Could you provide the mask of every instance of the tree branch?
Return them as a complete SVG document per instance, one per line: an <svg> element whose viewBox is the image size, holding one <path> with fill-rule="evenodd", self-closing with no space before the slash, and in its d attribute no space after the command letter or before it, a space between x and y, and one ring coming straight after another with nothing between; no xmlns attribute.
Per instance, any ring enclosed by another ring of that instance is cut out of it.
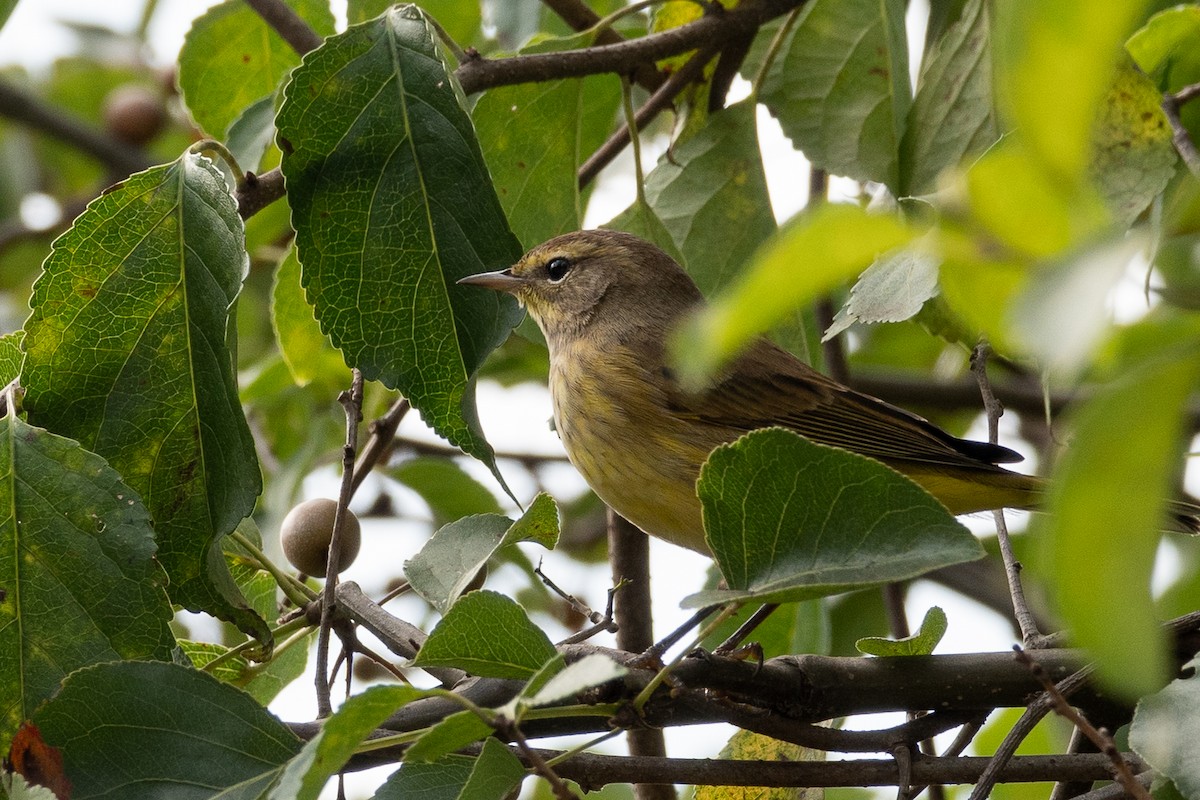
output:
<svg viewBox="0 0 1200 800"><path fill-rule="evenodd" d="M321 46L323 39L289 6L281 0L245 0L245 2L301 56Z"/></svg>
<svg viewBox="0 0 1200 800"><path fill-rule="evenodd" d="M607 73L629 74L639 65L700 48L720 48L727 43L739 39L773 18L780 16L802 4L805 0L760 0L744 3L728 11L708 14L696 21L673 29L623 42L558 53L535 54L501 59L476 59L460 66L455 73L465 93L471 94L498 86Z"/></svg>
<svg viewBox="0 0 1200 800"><path fill-rule="evenodd" d="M1177 151L1187 167L1195 175L1200 176L1200 151L1192 140L1189 132L1182 122L1180 115L1180 107L1200 95L1200 83L1187 86L1174 93L1163 94L1162 108L1169 121L1173 134L1173 142Z"/></svg>
<svg viewBox="0 0 1200 800"><path fill-rule="evenodd" d="M107 135L89 123L62 110L50 106L6 80L0 80L0 116L4 117L65 142L98 160L112 172L122 177L149 167L154 163L150 156L141 149L121 142Z"/></svg>
<svg viewBox="0 0 1200 800"><path fill-rule="evenodd" d="M635 124L639 129L650 122L662 111L671 106L675 98L690 84L702 76L704 68L714 55L714 51L706 49L697 53L681 68L677 71L645 102L640 106L634 116ZM597 149L579 169L577 178L580 188L587 186L621 151L631 140L629 124L623 124L601 147Z"/></svg>
<svg viewBox="0 0 1200 800"><path fill-rule="evenodd" d="M642 652L651 647L654 641L652 625L648 536L610 508L607 512L609 551L613 585L621 587L614 597L614 618L617 624L617 647L628 652ZM628 729L626 735L630 756L666 757L665 740L661 729L640 727ZM676 792L670 784L638 784L634 789L637 800L674 800Z"/></svg>
<svg viewBox="0 0 1200 800"><path fill-rule="evenodd" d="M569 26L578 33L587 30L600 22L601 17L581 0L543 0L544 4L553 11ZM664 83L664 76L651 64L643 64L634 69L633 78L638 84L649 91L653 92ZM595 42L600 45L621 43L626 40L621 34L610 28L606 28L597 34Z"/></svg>

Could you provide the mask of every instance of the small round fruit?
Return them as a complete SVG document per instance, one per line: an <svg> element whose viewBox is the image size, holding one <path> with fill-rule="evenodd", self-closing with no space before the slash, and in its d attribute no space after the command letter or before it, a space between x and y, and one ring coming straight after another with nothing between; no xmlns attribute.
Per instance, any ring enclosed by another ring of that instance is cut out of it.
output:
<svg viewBox="0 0 1200 800"><path fill-rule="evenodd" d="M290 563L303 573L318 577L325 575L337 504L333 499L320 498L303 502L292 509L283 520L280 533L283 551ZM338 562L338 572L343 571L353 563L359 551L361 540L360 524L355 514L348 510L339 541L340 551Z"/></svg>
<svg viewBox="0 0 1200 800"><path fill-rule="evenodd" d="M105 97L102 110L105 126L114 137L133 145L144 145L154 139L163 129L167 123L168 115L161 96L145 86L130 83L117 86Z"/></svg>

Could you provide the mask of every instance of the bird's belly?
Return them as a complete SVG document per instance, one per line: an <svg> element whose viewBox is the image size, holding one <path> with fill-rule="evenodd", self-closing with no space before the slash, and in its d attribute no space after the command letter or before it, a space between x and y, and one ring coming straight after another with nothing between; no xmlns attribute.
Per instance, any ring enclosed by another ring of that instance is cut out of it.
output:
<svg viewBox="0 0 1200 800"><path fill-rule="evenodd" d="M591 392L577 385L567 386L562 375L552 376L556 426L571 461L598 496L615 511L647 533L701 553L709 552L704 539L700 502L695 493L695 481L709 448L691 445L669 417L646 398L614 396L611 391Z"/></svg>

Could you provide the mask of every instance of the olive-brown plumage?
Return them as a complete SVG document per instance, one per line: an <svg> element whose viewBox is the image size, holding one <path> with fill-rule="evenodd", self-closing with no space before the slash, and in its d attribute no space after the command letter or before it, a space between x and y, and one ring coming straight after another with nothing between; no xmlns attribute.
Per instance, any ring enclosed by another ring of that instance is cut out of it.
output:
<svg viewBox="0 0 1200 800"><path fill-rule="evenodd" d="M1008 448L956 438L918 416L837 383L765 339L757 340L701 392L683 391L668 361L664 343L681 318L705 301L692 280L678 264L654 245L626 233L597 230L564 234L532 249L511 269L468 277L461 282L512 293L528 310L546 337L550 354L550 382L556 426L570 459L600 498L647 533L707 553L695 485L701 465L714 448L755 429L780 425L818 442L872 457L909 476L957 514L1003 507L1030 507L1038 501L1044 482L997 466L1021 458Z"/></svg>

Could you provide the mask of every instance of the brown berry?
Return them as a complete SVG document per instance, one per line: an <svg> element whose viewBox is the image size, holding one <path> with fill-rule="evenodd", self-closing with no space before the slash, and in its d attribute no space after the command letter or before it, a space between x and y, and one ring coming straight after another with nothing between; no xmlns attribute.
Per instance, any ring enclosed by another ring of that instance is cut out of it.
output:
<svg viewBox="0 0 1200 800"><path fill-rule="evenodd" d="M294 507L283 520L280 531L281 543L285 556L295 568L306 574L321 577L325 575L337 504L333 499L319 498L304 502ZM345 521L339 538L340 552L338 563L338 572L343 571L353 563L359 551L361 540L360 524L355 514L347 510Z"/></svg>
<svg viewBox="0 0 1200 800"><path fill-rule="evenodd" d="M168 116L162 97L152 90L139 84L127 83L113 89L105 98L102 110L105 127L113 136L129 144L141 146L151 141L162 131L168 120Z"/></svg>

